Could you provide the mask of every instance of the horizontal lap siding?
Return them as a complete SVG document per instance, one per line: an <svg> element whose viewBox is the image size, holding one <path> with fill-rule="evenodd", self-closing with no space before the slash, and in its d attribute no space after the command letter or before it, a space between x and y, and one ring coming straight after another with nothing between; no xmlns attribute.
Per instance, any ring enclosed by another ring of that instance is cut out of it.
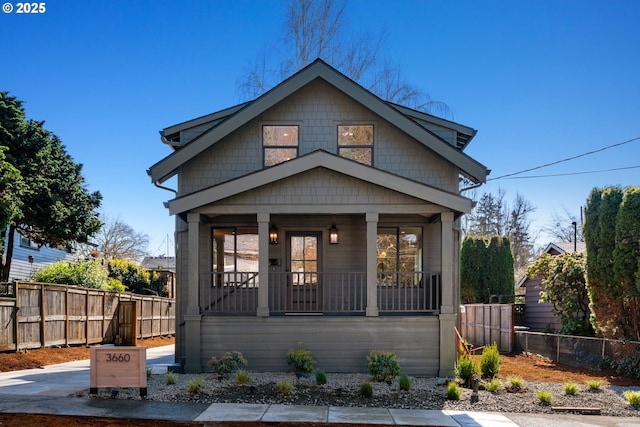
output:
<svg viewBox="0 0 640 427"><path fill-rule="evenodd" d="M311 351L319 369L329 372L347 372L366 373L366 357L372 349L391 351L397 355L404 372L411 375L437 376L439 364L439 329L437 317L381 317L377 318L355 317L271 317L267 318L251 317L204 317L202 323L202 362L205 370L207 361L214 356L218 357L228 351L240 351L248 360L248 369L256 371L287 371L286 352L302 341L303 347Z"/></svg>

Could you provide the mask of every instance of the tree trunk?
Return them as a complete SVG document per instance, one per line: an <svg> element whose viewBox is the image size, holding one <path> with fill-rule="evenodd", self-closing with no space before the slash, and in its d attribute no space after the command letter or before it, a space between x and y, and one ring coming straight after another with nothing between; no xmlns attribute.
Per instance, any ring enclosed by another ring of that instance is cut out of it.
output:
<svg viewBox="0 0 640 427"><path fill-rule="evenodd" d="M7 248L6 253L4 259L4 264L0 259L0 282L9 282L9 277L12 259L14 243L15 225L9 225L8 230L5 230L7 241Z"/></svg>

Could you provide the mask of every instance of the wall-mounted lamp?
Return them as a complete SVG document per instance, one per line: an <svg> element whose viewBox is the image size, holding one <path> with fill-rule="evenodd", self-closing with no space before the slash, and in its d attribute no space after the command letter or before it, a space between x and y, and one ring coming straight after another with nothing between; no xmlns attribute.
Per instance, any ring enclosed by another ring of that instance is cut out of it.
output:
<svg viewBox="0 0 640 427"><path fill-rule="evenodd" d="M274 245L278 244L278 230L275 225L271 225L270 229L269 230L269 243Z"/></svg>
<svg viewBox="0 0 640 427"><path fill-rule="evenodd" d="M337 244L339 243L339 239L338 230L334 223L332 225L329 230L329 243L332 244Z"/></svg>
<svg viewBox="0 0 640 427"><path fill-rule="evenodd" d="M29 255L28 258L28 262L31 264L35 263L34 262L34 257L33 255Z"/></svg>

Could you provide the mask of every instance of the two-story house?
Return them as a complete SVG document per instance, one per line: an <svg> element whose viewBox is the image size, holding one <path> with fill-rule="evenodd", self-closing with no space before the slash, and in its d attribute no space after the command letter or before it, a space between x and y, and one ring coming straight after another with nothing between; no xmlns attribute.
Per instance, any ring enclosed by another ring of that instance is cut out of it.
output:
<svg viewBox="0 0 640 427"><path fill-rule="evenodd" d="M454 330L459 308L459 217L472 210L472 201L460 195L461 176L475 184L485 183L488 169L462 152L475 134L474 129L382 100L319 59L255 100L161 130L162 140L175 150L147 171L156 186L177 175L177 195L167 203L170 214L176 216L177 326L176 335L176 357L189 373L207 369L206 361L227 351L241 351L254 371L287 370L285 352L299 345L311 350L320 367L328 372L366 372L366 356L375 349L395 352L406 374L453 376L456 354Z"/></svg>

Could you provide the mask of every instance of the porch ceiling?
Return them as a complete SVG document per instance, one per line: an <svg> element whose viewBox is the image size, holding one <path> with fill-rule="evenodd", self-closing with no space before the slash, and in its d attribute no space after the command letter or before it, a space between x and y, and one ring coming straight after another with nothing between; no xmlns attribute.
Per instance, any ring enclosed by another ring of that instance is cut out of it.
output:
<svg viewBox="0 0 640 427"><path fill-rule="evenodd" d="M433 212L445 210L451 210L456 212L469 213L472 208L472 201L464 197L451 193L377 169L320 150L278 165L211 187L172 200L168 202L170 214L178 214L194 210L249 191L319 168L323 168L381 187L394 193L402 194L412 197L422 205L416 209L425 210L425 204L438 205L428 209ZM339 209L340 205L347 205L351 203L332 203L330 208L335 212ZM366 209L360 206L358 210ZM290 207L286 207L290 213Z"/></svg>

